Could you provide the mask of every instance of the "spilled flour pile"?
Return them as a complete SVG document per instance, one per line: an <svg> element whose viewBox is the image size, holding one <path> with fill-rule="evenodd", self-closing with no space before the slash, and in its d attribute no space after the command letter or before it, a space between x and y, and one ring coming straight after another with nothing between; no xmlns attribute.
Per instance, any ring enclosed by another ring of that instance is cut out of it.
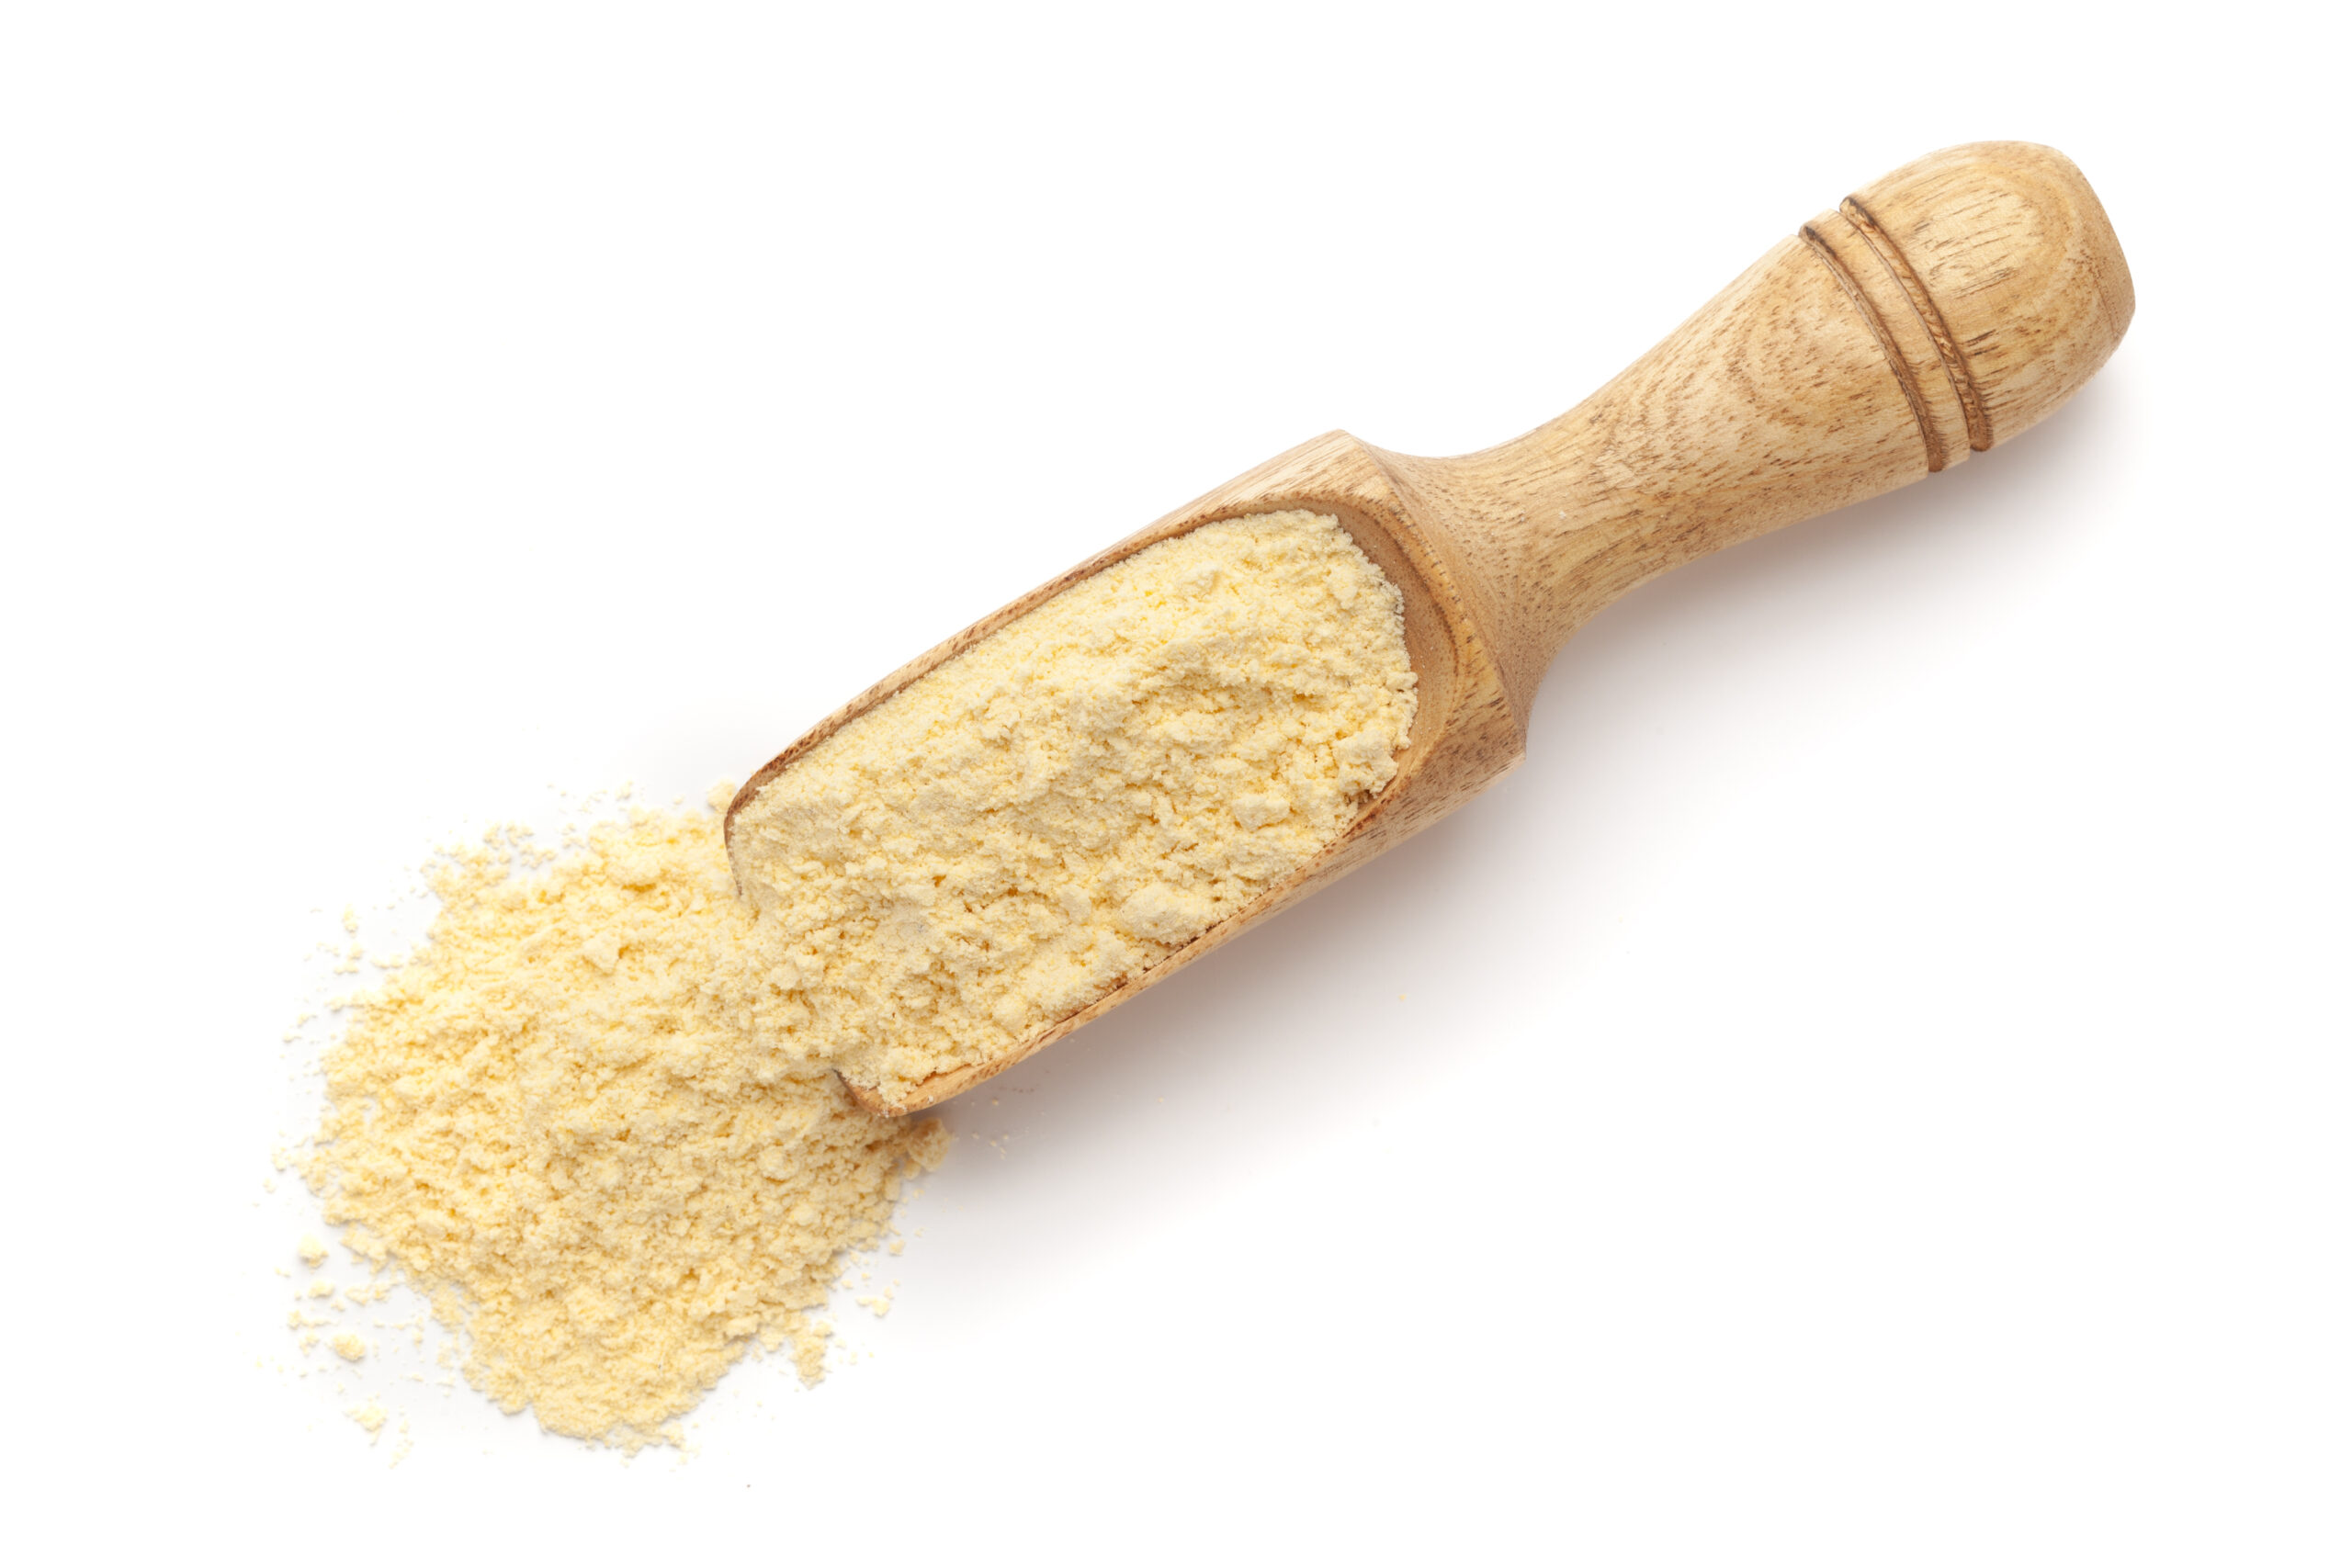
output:
<svg viewBox="0 0 2352 1568"><path fill-rule="evenodd" d="M638 1447L689 1408L752 1344L790 1348L806 1378L822 1371L825 1330L806 1314L823 1303L846 1251L879 1237L908 1168L935 1164L946 1139L939 1124L892 1122L857 1110L832 1074L786 1044L758 966L752 910L734 895L715 816L639 811L541 871L524 869L504 840L442 863L432 879L443 906L423 947L384 987L358 1001L345 1037L325 1057L328 1104L306 1175L352 1247L399 1266L470 1339L467 1376L511 1412L528 1404L551 1431Z"/></svg>
<svg viewBox="0 0 2352 1568"><path fill-rule="evenodd" d="M1153 547L1075 585L845 727L769 782L738 810L731 832L735 867L779 953L772 973L793 1002L793 1035L804 1051L892 1103L929 1075L995 1058L1165 958L1299 867L1343 831L1395 773L1418 701L1405 646L1401 595L1334 519L1297 511L1213 524Z"/></svg>
<svg viewBox="0 0 2352 1568"><path fill-rule="evenodd" d="M303 1173L354 1250L401 1271L465 1337L467 1377L511 1412L529 1406L550 1431L629 1446L678 1436L674 1423L750 1348L789 1348L806 1379L822 1373L829 1329L815 1318L850 1253L883 1236L905 1172L938 1162L945 1131L865 1113L834 1071L892 1100L933 1072L993 1057L1163 959L1313 857L1392 778L1416 708L1398 593L1333 519L1291 512L1211 525L1144 551L1069 590L845 728L768 784L738 811L732 868L715 816L640 810L547 856L510 833L442 861L431 879L442 906L421 949L376 991L352 999L349 1027L324 1056L327 1105Z"/></svg>

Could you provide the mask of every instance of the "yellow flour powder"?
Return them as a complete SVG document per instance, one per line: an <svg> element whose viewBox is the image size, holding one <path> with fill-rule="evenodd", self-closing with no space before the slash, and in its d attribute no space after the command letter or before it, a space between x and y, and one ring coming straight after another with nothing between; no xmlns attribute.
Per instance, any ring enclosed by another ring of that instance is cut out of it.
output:
<svg viewBox="0 0 2352 1568"><path fill-rule="evenodd" d="M753 955L753 913L735 894L714 817L639 811L540 873L516 868L514 840L498 840L442 864L433 880L443 907L417 954L356 1010L325 1063L328 1103L307 1176L352 1244L399 1265L469 1337L467 1376L511 1411L529 1404L549 1430L633 1446L659 1438L752 1344L791 1345L805 1378L821 1372L826 1328L804 1314L823 1303L845 1251L879 1238L907 1166L935 1163L945 1139L937 1123L895 1124L859 1111L822 1064L811 1065L784 1041Z"/></svg>
<svg viewBox="0 0 2352 1568"><path fill-rule="evenodd" d="M1295 869L1340 834L1393 774L1417 705L1398 592L1334 519L1294 511L1209 525L1148 548L1068 590L836 733L769 784L736 815L731 849L743 888L761 908L783 1021L797 1048L892 1101L930 1074L996 1057L1160 961Z"/></svg>
<svg viewBox="0 0 2352 1568"><path fill-rule="evenodd" d="M1297 512L1214 525L1149 549L1065 592L842 731L740 813L732 874L713 818L639 810L546 868L513 836L448 859L433 877L443 906L424 944L377 992L355 999L353 1023L326 1058L327 1107L306 1175L353 1246L401 1266L469 1339L467 1376L511 1411L529 1405L549 1430L633 1446L662 1437L751 1345L791 1346L805 1378L821 1372L827 1328L805 1314L823 1303L846 1251L879 1239L907 1167L934 1165L946 1141L938 1123L895 1123L859 1111L830 1068L893 1093L941 1068L993 1055L1167 956L1335 839L1394 772L1416 707L1397 593L1333 520ZM336 1353L364 1358L367 1342L345 1333ZM300 1254L316 1268L325 1248L306 1237Z"/></svg>

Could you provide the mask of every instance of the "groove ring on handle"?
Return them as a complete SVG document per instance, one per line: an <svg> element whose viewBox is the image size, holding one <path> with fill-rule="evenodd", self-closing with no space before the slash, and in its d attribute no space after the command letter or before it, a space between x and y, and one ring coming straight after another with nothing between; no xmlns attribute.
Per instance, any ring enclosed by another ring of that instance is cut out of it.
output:
<svg viewBox="0 0 2352 1568"><path fill-rule="evenodd" d="M1935 346L1963 412L1972 450L1987 451L1994 443L1982 399L1969 367L1934 299L1895 244L1856 197L1849 196L1838 209L1858 231L1904 291Z"/></svg>
<svg viewBox="0 0 2352 1568"><path fill-rule="evenodd" d="M1926 448L1928 472L1935 473L1946 467L1946 455L1922 394L1905 360L1873 303L1814 225L1809 223L1801 228L1801 236L1814 254L1822 260L1853 304L1880 345L1886 361L1897 379L1917 423Z"/></svg>

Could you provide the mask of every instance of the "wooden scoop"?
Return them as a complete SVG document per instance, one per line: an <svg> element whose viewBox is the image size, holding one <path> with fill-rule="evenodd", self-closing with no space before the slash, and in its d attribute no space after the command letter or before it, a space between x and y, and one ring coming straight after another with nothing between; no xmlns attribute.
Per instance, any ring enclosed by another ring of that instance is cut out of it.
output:
<svg viewBox="0 0 2352 1568"><path fill-rule="evenodd" d="M1917 480L2019 434L2062 404L2109 358L2134 313L2132 280L2102 206L2075 164L2052 149L2021 142L1979 142L1935 152L1873 183L1779 243L1665 340L1567 414L1502 446L1452 459L1403 457L1333 432L1274 457L1007 605L883 680L818 725L752 777L730 807L727 825L761 787L850 720L1077 581L1153 544L1212 521L1296 508L1336 516L1401 591L1419 706L1396 776L1346 832L1295 874L1155 966L993 1060L933 1076L900 1102L850 1086L868 1110L896 1115L942 1101L1041 1049L1453 810L1521 761L1532 694L1558 649L1600 608L1643 581L1702 555Z"/></svg>

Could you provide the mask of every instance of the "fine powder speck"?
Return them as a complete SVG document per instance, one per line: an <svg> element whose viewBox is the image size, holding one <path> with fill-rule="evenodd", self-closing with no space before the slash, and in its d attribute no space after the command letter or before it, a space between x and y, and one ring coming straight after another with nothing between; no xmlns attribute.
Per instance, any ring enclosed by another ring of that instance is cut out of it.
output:
<svg viewBox="0 0 2352 1568"><path fill-rule="evenodd" d="M933 1074L995 1059L1182 947L1302 865L1340 835L1394 774L1417 707L1399 592L1334 518L1293 511L1215 523L1154 546L1071 587L845 727L772 780L736 813L730 845L742 887L762 908L782 1022L801 1050L891 1102Z"/></svg>

